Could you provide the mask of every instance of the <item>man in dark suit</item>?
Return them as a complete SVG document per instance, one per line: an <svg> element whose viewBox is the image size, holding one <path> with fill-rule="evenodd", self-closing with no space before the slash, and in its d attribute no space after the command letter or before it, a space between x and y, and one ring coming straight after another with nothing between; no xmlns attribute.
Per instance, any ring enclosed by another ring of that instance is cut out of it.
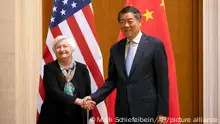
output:
<svg viewBox="0 0 220 124"><path fill-rule="evenodd" d="M102 101L117 87L117 92L115 108L116 120L120 123L123 117L125 122L129 122L128 118L131 118L132 122L136 122L140 121L135 119L142 118L146 120L144 123L153 123L158 118L164 120L157 123L165 123L165 119L168 115L168 89L169 85L168 80L168 71L167 58L163 44L160 40L145 34L140 30L141 24L141 15L138 9L131 6L127 6L121 10L118 14L118 20L122 33L127 37L121 40L112 46L110 52L110 56L108 72L108 77L105 82L103 86L90 96L84 99L84 106L90 99L98 103Z"/></svg>

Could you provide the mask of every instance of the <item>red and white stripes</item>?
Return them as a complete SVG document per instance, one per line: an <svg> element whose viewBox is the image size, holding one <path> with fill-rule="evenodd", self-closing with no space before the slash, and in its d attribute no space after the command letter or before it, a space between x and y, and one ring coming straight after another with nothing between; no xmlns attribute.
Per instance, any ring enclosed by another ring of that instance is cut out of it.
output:
<svg viewBox="0 0 220 124"><path fill-rule="evenodd" d="M42 77L43 79L43 68L45 64L46 63L50 62L56 59L56 58L52 50L52 42L56 36L61 35L63 35L67 37L72 37L76 43L78 48L74 51L73 56L76 61L86 64L90 73L91 81L91 88L92 92L96 91L98 87L102 86L104 82L103 73L103 64L102 55L97 41L97 37L94 20L94 17L92 9L91 3L85 7L77 12L75 14L51 29L49 29L46 41L46 46L45 46L43 58L41 62L41 69L39 86L38 103L38 113L40 113L40 109L44 99L44 91ZM97 107L99 114L97 113L93 113L96 114L92 116L96 116L100 115L99 119L100 118L103 118L105 121L107 117L108 118L107 110L105 102L101 102ZM107 123L109 122L105 122L103 123Z"/></svg>

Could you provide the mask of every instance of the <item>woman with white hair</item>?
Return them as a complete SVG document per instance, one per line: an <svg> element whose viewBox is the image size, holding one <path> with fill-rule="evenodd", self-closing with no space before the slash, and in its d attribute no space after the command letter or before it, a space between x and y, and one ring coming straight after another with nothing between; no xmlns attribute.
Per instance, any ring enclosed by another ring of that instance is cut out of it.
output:
<svg viewBox="0 0 220 124"><path fill-rule="evenodd" d="M44 66L44 74L43 81L45 92L45 99L42 105L41 110L38 121L38 124L87 124L87 114L86 110L82 108L83 104L83 98L86 96L91 94L90 80L89 73L87 69L86 65L75 61L73 58L72 54L76 48L76 45L72 38L67 38L64 36L59 36L54 39L53 45L53 51L58 59ZM90 106L85 106L89 109L93 108L95 104Z"/></svg>

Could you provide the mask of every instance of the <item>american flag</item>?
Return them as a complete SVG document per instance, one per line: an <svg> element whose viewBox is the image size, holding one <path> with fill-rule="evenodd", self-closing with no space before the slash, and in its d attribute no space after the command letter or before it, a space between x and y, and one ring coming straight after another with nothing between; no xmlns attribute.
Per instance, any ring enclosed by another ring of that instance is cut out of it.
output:
<svg viewBox="0 0 220 124"><path fill-rule="evenodd" d="M92 92L96 91L98 87L102 86L104 81L103 76L103 63L102 56L97 39L93 12L91 2L90 0L54 0L54 3L52 11L52 15L50 20L50 24L48 32L42 61L41 62L41 69L39 87L37 115L41 112L41 106L44 100L44 94L43 79L42 81L43 75L43 68L46 63L54 61L56 57L52 50L52 42L54 38L60 35L63 35L67 37L72 37L77 44L77 48L73 54L75 60L82 63L86 64L90 73L91 81L91 88ZM106 119L108 116L105 102L101 102L93 112L94 117ZM105 121L104 123L109 123Z"/></svg>

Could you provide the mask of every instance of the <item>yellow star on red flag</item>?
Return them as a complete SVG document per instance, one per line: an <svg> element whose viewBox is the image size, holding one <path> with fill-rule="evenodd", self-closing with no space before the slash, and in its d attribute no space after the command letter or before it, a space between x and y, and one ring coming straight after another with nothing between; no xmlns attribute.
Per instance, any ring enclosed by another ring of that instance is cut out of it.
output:
<svg viewBox="0 0 220 124"><path fill-rule="evenodd" d="M162 0L160 6L165 8L165 5L164 0Z"/></svg>
<svg viewBox="0 0 220 124"><path fill-rule="evenodd" d="M148 11L150 10L146 9L146 13L142 15L146 17L146 21L148 21L148 19L153 19L153 15L152 17L153 11Z"/></svg>

